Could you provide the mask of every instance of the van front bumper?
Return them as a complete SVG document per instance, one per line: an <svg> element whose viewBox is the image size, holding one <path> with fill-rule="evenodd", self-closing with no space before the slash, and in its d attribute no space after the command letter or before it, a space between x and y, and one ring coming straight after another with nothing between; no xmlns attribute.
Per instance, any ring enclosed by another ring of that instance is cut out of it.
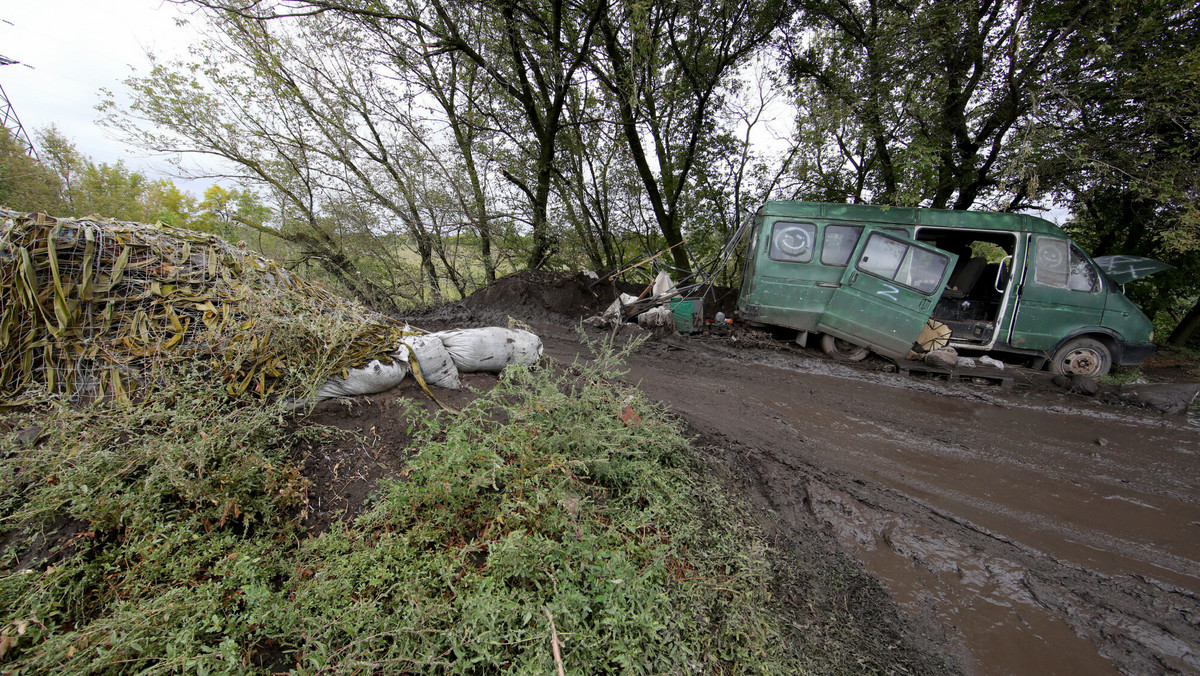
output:
<svg viewBox="0 0 1200 676"><path fill-rule="evenodd" d="M1125 342L1121 346L1120 353L1117 359L1117 364L1121 366L1126 366L1137 365L1141 363L1155 352L1156 348L1155 344L1150 342L1142 343Z"/></svg>

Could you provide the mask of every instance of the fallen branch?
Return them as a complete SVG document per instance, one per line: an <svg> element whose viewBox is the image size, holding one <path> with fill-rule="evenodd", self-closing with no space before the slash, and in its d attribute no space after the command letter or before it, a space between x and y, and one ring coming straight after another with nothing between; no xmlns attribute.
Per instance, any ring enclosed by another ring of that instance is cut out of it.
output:
<svg viewBox="0 0 1200 676"><path fill-rule="evenodd" d="M543 610L550 624L552 643L552 650L557 669L558 676L565 676L565 672L560 651L560 645L556 629L552 615L546 606L543 606Z"/></svg>

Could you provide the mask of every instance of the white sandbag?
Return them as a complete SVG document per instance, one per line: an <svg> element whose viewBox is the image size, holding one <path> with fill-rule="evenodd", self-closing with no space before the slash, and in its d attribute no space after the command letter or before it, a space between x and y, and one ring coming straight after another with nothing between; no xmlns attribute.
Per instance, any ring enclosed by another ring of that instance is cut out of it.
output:
<svg viewBox="0 0 1200 676"><path fill-rule="evenodd" d="M451 389L461 389L461 383L458 371L441 340L433 334L403 337L401 344L392 356L405 362L410 362L410 349L415 356L420 373L426 384Z"/></svg>
<svg viewBox="0 0 1200 676"><path fill-rule="evenodd" d="M543 346L539 337L528 331L495 327L443 331L431 334L440 339L458 371L462 373L486 372L497 373L510 364L532 365L538 361L543 351Z"/></svg>
<svg viewBox="0 0 1200 676"><path fill-rule="evenodd" d="M669 306L659 306L640 314L637 319L639 326L649 329L668 327L674 327L674 316Z"/></svg>
<svg viewBox="0 0 1200 676"><path fill-rule="evenodd" d="M390 364L385 364L378 360L373 360L364 367L349 369L346 378L334 377L322 385L315 394L315 400L320 401L332 398L346 398L383 392L397 386L409 372L409 366L406 362L397 360Z"/></svg>
<svg viewBox="0 0 1200 676"><path fill-rule="evenodd" d="M985 365L1002 370L1005 368L1005 363L985 355L979 357L979 362Z"/></svg>
<svg viewBox="0 0 1200 676"><path fill-rule="evenodd" d="M622 293L600 316L611 323L619 322L622 319L621 314L621 309L634 303L638 300L636 296Z"/></svg>
<svg viewBox="0 0 1200 676"><path fill-rule="evenodd" d="M669 274L665 271L660 271L656 277L652 289L653 296L657 298L663 299L677 295L677 290Z"/></svg>

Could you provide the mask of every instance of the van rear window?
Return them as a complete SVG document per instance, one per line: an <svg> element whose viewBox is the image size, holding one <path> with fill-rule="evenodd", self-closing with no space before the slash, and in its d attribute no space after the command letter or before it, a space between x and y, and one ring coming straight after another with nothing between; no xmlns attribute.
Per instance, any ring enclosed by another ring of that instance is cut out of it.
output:
<svg viewBox="0 0 1200 676"><path fill-rule="evenodd" d="M834 225L826 225L824 231L822 249L820 260L822 264L840 267L847 265L862 232L864 226Z"/></svg>
<svg viewBox="0 0 1200 676"><path fill-rule="evenodd" d="M774 224L770 241L769 258L779 261L805 263L812 260L816 234L816 224L809 223L780 221Z"/></svg>

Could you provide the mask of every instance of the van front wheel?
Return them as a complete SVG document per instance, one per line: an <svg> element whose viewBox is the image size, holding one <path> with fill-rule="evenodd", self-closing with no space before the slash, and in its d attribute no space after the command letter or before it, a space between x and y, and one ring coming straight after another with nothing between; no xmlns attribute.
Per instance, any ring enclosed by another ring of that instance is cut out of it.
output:
<svg viewBox="0 0 1200 676"><path fill-rule="evenodd" d="M834 336L827 334L823 334L821 340L821 348L824 353L838 360L847 361L860 361L866 358L869 353L869 349L850 342L835 338Z"/></svg>
<svg viewBox="0 0 1200 676"><path fill-rule="evenodd" d="M1109 372L1112 362L1112 358L1108 348L1102 343L1092 338L1078 338L1068 342L1055 353L1051 361L1051 369L1057 373L1067 375L1079 375L1097 378L1105 375Z"/></svg>

